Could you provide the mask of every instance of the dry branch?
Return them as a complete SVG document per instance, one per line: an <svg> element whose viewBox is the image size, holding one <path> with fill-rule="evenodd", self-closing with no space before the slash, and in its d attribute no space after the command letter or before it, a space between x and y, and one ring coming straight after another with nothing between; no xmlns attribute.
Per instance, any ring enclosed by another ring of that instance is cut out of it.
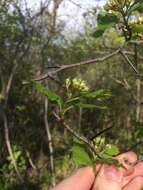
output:
<svg viewBox="0 0 143 190"><path fill-rule="evenodd" d="M135 68L133 64L127 55L134 55L133 52L129 52L121 49L122 48L120 48L115 51L106 55L103 57L92 59L85 61L80 62L78 63L66 65L62 65L54 68L56 68L56 69L52 71L47 72L47 73L40 76L32 80L35 81L40 81L44 80L48 78L52 79L53 78L52 74L53 75L67 69L79 67L84 65L88 65L95 64L101 62L103 62L119 54L120 53L124 58L127 62L133 69L138 76L142 76L138 73L140 72ZM24 81L23 84L26 85L24 84L28 84L31 82ZM139 59L143 59L142 55L141 57L140 55Z"/></svg>
<svg viewBox="0 0 143 190"><path fill-rule="evenodd" d="M5 136L6 145L8 150L8 152L12 161L12 163L13 165L18 178L20 181L21 182L23 183L23 180L18 168L14 155L12 149L9 135L9 131L7 117L5 113L3 113L4 126Z"/></svg>
<svg viewBox="0 0 143 190"><path fill-rule="evenodd" d="M50 156L50 165L51 169L52 183L53 188L56 184L55 175L55 173L54 159L53 154L54 150L53 149L52 138L49 125L48 119L47 115L48 117L48 101L47 97L45 97L44 108L45 108L44 111L44 120L46 132L47 134L48 144Z"/></svg>
<svg viewBox="0 0 143 190"><path fill-rule="evenodd" d="M127 62L132 68L135 72L135 73L139 74L139 71L137 70L132 62L126 54L122 51L121 50L121 55L124 57Z"/></svg>
<svg viewBox="0 0 143 190"><path fill-rule="evenodd" d="M52 75L67 69L74 68L85 65L95 64L99 62L102 62L109 59L114 56L118 54L121 50L120 48L115 51L101 58L97 58L85 61L80 62L78 63L66 65L62 65L57 69L53 71L51 71L41 76L38 76L40 77L34 79L34 81L41 81L46 79L50 77L52 76L50 75ZM25 81L23 84L27 84Z"/></svg>

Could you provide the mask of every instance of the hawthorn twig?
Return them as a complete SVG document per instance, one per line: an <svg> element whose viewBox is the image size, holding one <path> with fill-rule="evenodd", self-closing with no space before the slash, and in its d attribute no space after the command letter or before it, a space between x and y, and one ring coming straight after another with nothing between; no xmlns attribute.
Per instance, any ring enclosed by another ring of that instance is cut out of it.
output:
<svg viewBox="0 0 143 190"><path fill-rule="evenodd" d="M72 129L69 125L64 122L66 121L64 121L60 118L58 114L55 113L57 112L53 112L53 114L57 120L57 121L62 122L62 123L67 130L73 135L80 140L86 144L90 145L90 142L88 141L89 140L84 137L80 135Z"/></svg>
<svg viewBox="0 0 143 190"><path fill-rule="evenodd" d="M127 62L132 68L135 72L135 73L139 74L139 72L135 67L132 62L126 54L122 51L120 51L122 56L124 57Z"/></svg>
<svg viewBox="0 0 143 190"><path fill-rule="evenodd" d="M100 154L99 156L95 149L90 142L86 137L80 135L75 131L67 124L66 124L64 120L60 118L58 114L55 112L53 112L53 114L57 120L57 121L62 122L62 123L67 130L75 137L81 141L88 146L93 153L100 159L101 159Z"/></svg>
<svg viewBox="0 0 143 190"><path fill-rule="evenodd" d="M98 133L94 135L94 136L90 138L91 141L95 138L101 135L106 132L112 128L114 127L112 126L109 127L104 129Z"/></svg>
<svg viewBox="0 0 143 190"><path fill-rule="evenodd" d="M115 51L101 58L97 58L85 61L80 62L78 63L66 65L62 65L57 69L53 71L51 71L45 74L38 77L39 78L32 79L35 81L40 81L45 80L45 79L50 77L52 75L67 69L73 68L85 65L94 64L96 64L98 62L102 62L109 59L110 58L118 54L121 50L120 48Z"/></svg>
<svg viewBox="0 0 143 190"><path fill-rule="evenodd" d="M131 52L124 51L120 48L115 51L103 57L92 59L84 61L77 63L67 65L63 65L56 67L58 68L52 71L50 71L44 74L33 79L32 81L41 81L46 79L49 78L53 80L53 75L64 70L77 67L85 65L95 64L99 62L102 62L109 59L114 56L118 54L119 52L124 57L128 64L132 67L135 72L135 73L139 75L139 71L136 69L131 61L128 57L127 54L131 54ZM26 85L24 84L28 84L31 82L24 81L23 84ZM59 81L54 81L58 83L59 83ZM142 57L141 58L142 60ZM55 80L55 77L54 79Z"/></svg>

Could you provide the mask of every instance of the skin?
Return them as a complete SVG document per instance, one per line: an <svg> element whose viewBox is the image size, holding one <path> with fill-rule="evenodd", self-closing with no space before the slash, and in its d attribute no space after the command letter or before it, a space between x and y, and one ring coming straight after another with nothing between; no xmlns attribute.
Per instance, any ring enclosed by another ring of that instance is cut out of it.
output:
<svg viewBox="0 0 143 190"><path fill-rule="evenodd" d="M118 168L112 165L103 164L101 165L96 166L96 170L97 172L95 176L95 174L92 168L93 167L88 167L82 168L78 170L71 176L67 178L60 183L55 187L49 190L140 190L143 186L143 162L136 164L137 158L136 154L133 152L129 152L122 154L115 158L117 159L123 164L124 168Z"/></svg>

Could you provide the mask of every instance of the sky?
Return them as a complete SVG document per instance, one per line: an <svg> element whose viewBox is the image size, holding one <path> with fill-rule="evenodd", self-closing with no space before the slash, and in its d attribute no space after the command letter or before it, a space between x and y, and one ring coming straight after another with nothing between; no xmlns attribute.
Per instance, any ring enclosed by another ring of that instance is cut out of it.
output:
<svg viewBox="0 0 143 190"><path fill-rule="evenodd" d="M81 27L83 16L82 16L84 12L92 7L101 6L105 4L105 0L64 0L59 9L59 18L65 21L66 25L65 30L70 31L78 31ZM27 0L28 4L29 7L34 8L38 7L40 3L41 0ZM80 6L80 7L76 5L77 4L81 5Z"/></svg>

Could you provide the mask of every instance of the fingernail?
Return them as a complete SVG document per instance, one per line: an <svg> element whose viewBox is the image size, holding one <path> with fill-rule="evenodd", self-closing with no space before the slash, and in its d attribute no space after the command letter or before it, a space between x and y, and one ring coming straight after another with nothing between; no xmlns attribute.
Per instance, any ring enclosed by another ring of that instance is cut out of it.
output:
<svg viewBox="0 0 143 190"><path fill-rule="evenodd" d="M112 180L120 182L121 180L121 174L119 170L113 166L105 166L104 168L104 172L103 172L105 177L110 180Z"/></svg>

